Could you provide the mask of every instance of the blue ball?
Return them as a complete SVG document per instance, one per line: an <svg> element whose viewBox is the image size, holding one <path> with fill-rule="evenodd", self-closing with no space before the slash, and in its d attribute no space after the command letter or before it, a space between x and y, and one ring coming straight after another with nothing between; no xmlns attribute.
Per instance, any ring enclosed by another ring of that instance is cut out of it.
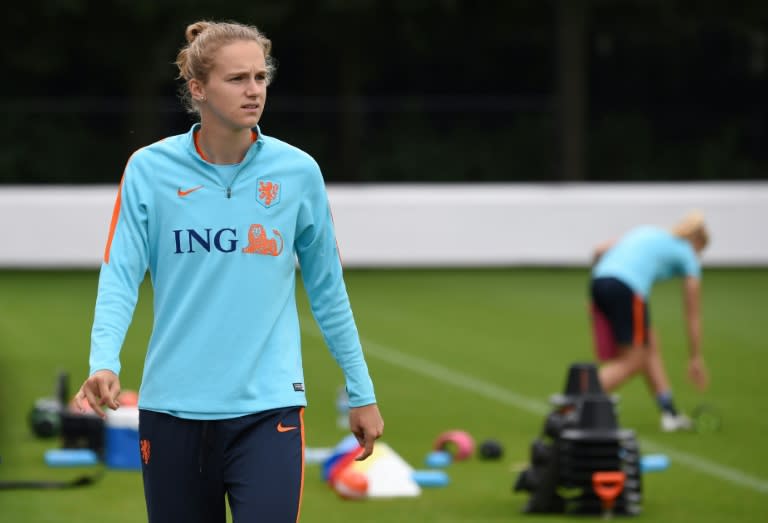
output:
<svg viewBox="0 0 768 523"><path fill-rule="evenodd" d="M650 454L642 457L640 461L641 469L642 472L646 472L665 471L669 466L669 457L663 454Z"/></svg>
<svg viewBox="0 0 768 523"><path fill-rule="evenodd" d="M414 470L412 473L413 480L419 485L423 487L440 487L448 485L449 481L449 477L444 471L438 470Z"/></svg>
<svg viewBox="0 0 768 523"><path fill-rule="evenodd" d="M447 466L451 464L452 460L452 456L449 452L445 451L431 451L427 456L425 460L425 464L429 467L436 468L442 468Z"/></svg>

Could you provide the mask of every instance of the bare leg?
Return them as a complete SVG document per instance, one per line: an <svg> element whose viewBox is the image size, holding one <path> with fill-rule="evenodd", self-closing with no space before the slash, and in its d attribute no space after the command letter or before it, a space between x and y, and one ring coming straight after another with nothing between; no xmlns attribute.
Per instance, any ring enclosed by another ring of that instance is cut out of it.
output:
<svg viewBox="0 0 768 523"><path fill-rule="evenodd" d="M655 332L651 329L649 332L649 344L647 348L648 352L644 374L645 379L649 389L654 399L661 393L665 393L670 391L670 384L658 343L658 339Z"/></svg>
<svg viewBox="0 0 768 523"><path fill-rule="evenodd" d="M645 370L647 358L647 350L643 347L624 346L619 348L619 355L601 366L598 373L600 382L603 389L606 393L610 393L629 379L636 374Z"/></svg>
<svg viewBox="0 0 768 523"><path fill-rule="evenodd" d="M668 431L686 429L690 429L690 420L683 415L678 415L664 363L656 334L653 330L649 330L649 338L648 355L644 375L649 391L662 413L662 430ZM665 420L665 416L670 419Z"/></svg>

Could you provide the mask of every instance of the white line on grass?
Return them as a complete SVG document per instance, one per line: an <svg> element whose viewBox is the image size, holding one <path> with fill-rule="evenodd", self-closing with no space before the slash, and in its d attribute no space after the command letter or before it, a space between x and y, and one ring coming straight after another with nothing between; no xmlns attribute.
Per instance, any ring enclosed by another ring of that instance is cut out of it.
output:
<svg viewBox="0 0 768 523"><path fill-rule="evenodd" d="M430 361L406 354L364 339L363 344L367 355L416 373L468 390L489 399L497 401L536 415L545 415L551 408L548 403L521 395L504 388L450 369ZM667 454L671 460L713 477L763 493L768 493L768 481L748 474L736 469L722 465L696 455L672 449L643 437L643 445L655 452ZM307 332L318 338L317 331Z"/></svg>

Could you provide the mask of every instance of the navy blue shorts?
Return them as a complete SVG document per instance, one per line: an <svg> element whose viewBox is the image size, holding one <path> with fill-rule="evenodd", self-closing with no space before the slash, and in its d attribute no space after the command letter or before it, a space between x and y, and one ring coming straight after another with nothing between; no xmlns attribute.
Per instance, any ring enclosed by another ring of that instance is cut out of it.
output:
<svg viewBox="0 0 768 523"><path fill-rule="evenodd" d="M295 523L299 517L304 475L304 441L303 406L271 410L237 418L218 420L191 420L146 410L140 410L139 432L144 488L149 522L222 523L226 521L225 494L235 523L261 521Z"/></svg>
<svg viewBox="0 0 768 523"><path fill-rule="evenodd" d="M641 295L635 294L631 288L617 278L596 278L591 281L590 291L592 302L592 309L593 327L598 358L604 360L610 359L618 354L618 346L646 346L649 339L648 332L650 323L648 305Z"/></svg>

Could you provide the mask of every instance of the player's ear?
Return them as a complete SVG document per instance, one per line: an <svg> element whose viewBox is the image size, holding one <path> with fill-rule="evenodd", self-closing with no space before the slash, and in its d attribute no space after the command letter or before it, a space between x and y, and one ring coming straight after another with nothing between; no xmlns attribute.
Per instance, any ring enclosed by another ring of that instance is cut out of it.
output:
<svg viewBox="0 0 768 523"><path fill-rule="evenodd" d="M187 81L189 82L187 83L190 94L194 100L205 100L205 93L202 85L200 81L194 78Z"/></svg>

